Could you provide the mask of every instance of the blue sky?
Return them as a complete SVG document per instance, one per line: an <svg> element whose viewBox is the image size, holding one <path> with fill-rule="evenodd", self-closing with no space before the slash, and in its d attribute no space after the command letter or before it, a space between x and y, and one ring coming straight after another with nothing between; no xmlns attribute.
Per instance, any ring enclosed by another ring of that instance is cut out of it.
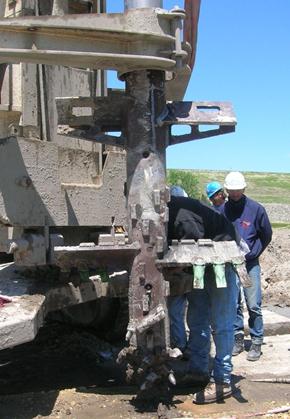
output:
<svg viewBox="0 0 290 419"><path fill-rule="evenodd" d="M198 36L196 62L184 100L231 101L238 119L238 124L235 133L200 140L169 147L167 151L167 168L173 168L220 170L231 170L273 172L289 172L290 168L290 33L289 25L290 19L290 0L202 0ZM122 12L124 2L120 0L107 0L108 12ZM169 9L176 5L183 6L183 0L164 0L163 7Z"/></svg>

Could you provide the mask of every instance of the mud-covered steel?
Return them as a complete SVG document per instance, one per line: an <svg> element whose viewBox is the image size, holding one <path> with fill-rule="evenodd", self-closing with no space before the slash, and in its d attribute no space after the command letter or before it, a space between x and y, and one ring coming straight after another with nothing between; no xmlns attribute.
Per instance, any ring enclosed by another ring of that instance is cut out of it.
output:
<svg viewBox="0 0 290 419"><path fill-rule="evenodd" d="M57 98L56 103L58 115L58 125L67 125L73 128L77 128L82 127L86 128L91 127L96 127L101 131L121 131L123 122L123 115L127 105L127 98L123 90L118 91L109 91L107 97L75 97ZM90 110L89 115L76 115L74 108Z"/></svg>
<svg viewBox="0 0 290 419"><path fill-rule="evenodd" d="M220 102L198 101L193 102L189 101L175 101L167 105L168 113L163 122L168 125L177 124L200 125L210 125L233 126L237 125L237 121L231 102Z"/></svg>
<svg viewBox="0 0 290 419"><path fill-rule="evenodd" d="M161 8L163 7L163 0L125 0L125 10L140 8L152 8L156 7Z"/></svg>
<svg viewBox="0 0 290 419"><path fill-rule="evenodd" d="M53 15L57 15L61 16L68 13L69 7L68 0L53 0L52 16Z"/></svg>
<svg viewBox="0 0 290 419"><path fill-rule="evenodd" d="M128 99L124 92L118 91L109 93L108 97L104 98L76 97L57 99L58 121L60 125L67 125L72 128L67 133L71 136L76 136L111 145L125 147L124 137L100 136L99 131L123 131L123 122L124 110L127 106ZM232 105L228 102L210 102L206 101L190 102L173 101L167 104L156 117L156 123L161 126L166 125L169 130L169 140L168 145L171 145L188 141L205 138L234 131L237 121ZM184 135L174 135L170 133L172 125L187 125L192 127L192 133ZM74 108L85 109L90 108L90 115L85 116L81 115L77 116L74 112ZM205 131L200 130L200 125L214 125L219 127L214 129Z"/></svg>
<svg viewBox="0 0 290 419"><path fill-rule="evenodd" d="M176 39L176 32L174 28L176 19L182 20L184 18L160 8L137 8L130 9L124 14L107 14L103 13L79 14L77 19L71 15L57 16L39 16L4 19L0 20L0 63L15 63L24 62L53 65L63 65L77 68L106 69L113 69L119 71L120 75L134 70L147 69L156 69L168 72L167 77L167 94L168 100L182 100L190 77L190 69L187 62L189 53L191 53L190 46L181 42L181 38ZM177 43L179 47L175 57Z"/></svg>
<svg viewBox="0 0 290 419"><path fill-rule="evenodd" d="M80 268L81 267L89 268L96 267L94 268L113 266L116 268L128 269L130 266L134 257L139 251L140 246L136 241L130 244L116 245L82 246L84 245L76 246L58 246L54 248L54 256L55 258L54 263L63 270L69 270L74 267Z"/></svg>
<svg viewBox="0 0 290 419"><path fill-rule="evenodd" d="M57 111L55 105L55 96L96 96L96 83L104 95L106 89L100 85L104 82L93 72L76 68L53 66L39 67L34 64L21 63L20 65L7 64L0 65L0 85L3 78L0 109L0 221L12 226L31 227L56 226L63 228L74 226L79 228L79 242L84 241L83 232L87 226L111 226L112 216L118 225L125 225L126 221L125 200L123 192L125 174L125 153L121 150L104 148L99 144L80 140L87 138L83 135L72 137L61 135L65 132L57 131ZM15 18L15 24L29 20L33 22L43 22L51 18L60 22L90 20L93 16L88 14L57 16L50 16L53 1L40 0L36 1L29 0L12 2L1 1L0 13L6 18L2 20L8 25ZM70 11L88 11L89 1L69 1ZM104 1L98 0L94 2L94 11L98 13L104 11ZM41 16L32 16L36 4ZM7 38L0 36L0 47L5 45ZM32 32L26 28L18 37L23 40L26 32ZM77 244L78 240L65 239L67 244ZM56 47L59 43L52 34L51 40ZM12 41L17 33L8 31Z"/></svg>
<svg viewBox="0 0 290 419"><path fill-rule="evenodd" d="M237 120L230 102L208 102L204 101L198 102L181 102L177 101L167 105L168 113L162 122L167 125L187 125L191 127L191 131L189 134L181 135L170 135L170 145L178 144L183 142L206 138L223 134L234 132ZM214 128L202 131L198 128L202 125L214 125Z"/></svg>
<svg viewBox="0 0 290 419"><path fill-rule="evenodd" d="M10 302L1 307L0 314L1 333L0 346L0 350L19 345L34 339L43 323L45 317L49 312L92 301L97 299L106 297L113 298L125 298L128 292L128 272L120 271L109 275L109 282L106 283L102 282L100 276L96 275L87 279L89 281L76 283L65 283L56 280L53 282L40 280L40 276L34 279L30 278L23 278L20 274L15 272L14 266L10 265L0 269L1 294L8 295Z"/></svg>
<svg viewBox="0 0 290 419"><path fill-rule="evenodd" d="M166 196L165 161L165 151L168 139L166 127L159 127L155 125L156 116L161 112L165 105L164 80L164 73L157 71L140 71L129 73L126 77L126 93L128 97L128 108L126 120L127 180L127 205L129 218L128 223L129 241L140 243L140 253L135 257L130 274L129 293L129 308L130 320L129 329L133 330L130 340L131 345L136 346L142 350L147 350L153 340L153 346L166 349L169 345L168 317L161 318L150 329L150 334L138 332L137 325L146 322L146 318L157 307L167 313L165 297L167 290L161 271L157 269L155 262L158 251L166 249L166 229L165 216L167 207ZM156 199L157 193L161 199Z"/></svg>
<svg viewBox="0 0 290 419"><path fill-rule="evenodd" d="M170 280L174 282L174 274L172 278L171 268L178 268L191 267L197 265L207 265L224 264L228 263L232 264L240 279L241 284L246 287L251 286L252 282L245 268L245 258L239 246L233 241L216 242L211 240L206 239L196 241L192 240L173 241L173 242L163 259L156 260L156 265L162 269L169 269Z"/></svg>
<svg viewBox="0 0 290 419"><path fill-rule="evenodd" d="M203 260L205 264L214 264L216 260L218 260L224 263L243 263L245 259L240 249L235 241L225 241L199 240L196 242L193 240L183 240L179 242L175 241L174 240L164 258L157 260L156 263L159 267L188 267L193 265L197 261Z"/></svg>
<svg viewBox="0 0 290 419"><path fill-rule="evenodd" d="M5 224L25 226L42 226L45 220L47 226L65 226L69 225L82 226L88 225L111 226L111 220L114 215L117 225L126 225L125 199L123 192L125 173L125 156L123 152L108 151L106 160L102 172L98 164L99 144L89 144L85 141L71 138L65 143L34 141L19 137L9 138L0 140L1 149L0 158L0 218ZM25 177L29 178L29 187L20 186L19 181Z"/></svg>
<svg viewBox="0 0 290 419"><path fill-rule="evenodd" d="M174 34L170 23L174 16L164 11L156 13L156 9L129 10L127 14L85 14L79 15L77 20L70 15L60 16L45 16L4 19L0 21L0 33L1 37L0 50L0 62L33 62L47 64L75 65L81 68L112 69L124 72L140 68L158 68L166 70L174 70L175 62L171 57L175 42ZM145 26L144 22L149 22Z"/></svg>
<svg viewBox="0 0 290 419"><path fill-rule="evenodd" d="M1 103L1 94L2 86L6 70L7 66L7 64L5 63L1 63L0 66L0 105Z"/></svg>

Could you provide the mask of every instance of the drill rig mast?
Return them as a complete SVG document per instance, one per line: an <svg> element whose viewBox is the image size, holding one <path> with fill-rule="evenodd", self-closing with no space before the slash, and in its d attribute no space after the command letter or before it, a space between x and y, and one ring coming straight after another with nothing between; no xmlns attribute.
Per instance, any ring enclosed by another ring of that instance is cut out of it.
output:
<svg viewBox="0 0 290 419"><path fill-rule="evenodd" d="M5 338L1 340L1 349L33 339L45 316L49 311L107 296L129 295L128 347L120 354L132 360L131 365L142 365L142 390L146 389L156 381L174 380L170 371L164 366L170 354L170 344L166 298L169 293L169 285L163 278L162 265L171 266L167 254L166 225L168 221L167 203L171 197L166 182L166 148L171 145L234 131L236 120L230 104L221 102L182 102L194 62L200 0L185 1L185 9L176 7L169 11L163 9L163 0L125 0L124 13L106 14L106 0L0 0L0 83L1 93L0 116L0 159L0 251L13 254L16 265L26 267L57 265L66 283L52 286L35 284L32 280L20 278L16 289L8 275L2 280L0 293L11 300L0 312L0 332ZM125 90L106 89L106 70L115 70L125 83ZM189 125L192 133L185 135L172 135L171 125ZM84 280L76 287L70 283L70 273L76 268ZM11 325L4 321L15 309L16 302L20 314ZM129 273L113 280L107 272L125 271ZM237 249L228 249L227 258L240 257ZM199 131L202 124L219 126L215 130ZM114 226L124 226L129 235L117 233ZM91 269L99 270L100 276L89 276ZM34 303L27 309L27 295ZM191 264L190 258L179 264ZM112 132L121 132L117 138Z"/></svg>

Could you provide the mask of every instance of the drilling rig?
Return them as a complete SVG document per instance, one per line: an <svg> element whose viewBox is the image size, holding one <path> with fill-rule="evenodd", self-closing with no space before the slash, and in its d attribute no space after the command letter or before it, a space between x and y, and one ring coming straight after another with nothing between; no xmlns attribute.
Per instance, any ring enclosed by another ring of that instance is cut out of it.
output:
<svg viewBox="0 0 290 419"><path fill-rule="evenodd" d="M242 257L235 243L216 243L211 246L185 242L174 243L168 249L166 233L170 190L166 184L166 148L180 143L233 132L237 121L229 102L182 102L194 66L200 0L185 0L184 8L176 6L171 10L164 10L162 0L124 0L124 13L106 13L106 0L0 0L0 253L13 256L14 263L6 263L1 270L0 349L12 347L34 339L47 314L56 310L91 302L97 305L101 299L128 296L129 316L126 338L128 345L119 356L130 360L131 375L141 371L141 390L168 379L174 383L174 377L165 364L171 354L166 298L170 292L170 284L164 280L163 267L192 266L197 255L211 264L215 253L228 262ZM125 90L107 88L107 70L114 70L125 85ZM177 125L190 126L190 134L174 135L171 128ZM48 280L54 266L59 272L58 280ZM38 277L22 274L37 269ZM201 130L201 125L213 125L215 129ZM46 272L45 280L40 272Z"/></svg>

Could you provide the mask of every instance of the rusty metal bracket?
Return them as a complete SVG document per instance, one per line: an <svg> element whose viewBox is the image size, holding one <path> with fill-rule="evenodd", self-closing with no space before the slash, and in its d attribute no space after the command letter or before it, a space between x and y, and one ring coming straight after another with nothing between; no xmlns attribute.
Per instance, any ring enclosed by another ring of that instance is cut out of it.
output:
<svg viewBox="0 0 290 419"><path fill-rule="evenodd" d="M59 133L115 146L121 147L125 147L125 137L122 135L118 137L102 134L106 131L114 132L123 131L123 111L127 108L129 99L123 91L114 90L109 92L108 97L102 98L81 97L63 98L58 98L56 101L58 113ZM161 113L156 118L155 124L159 127L164 126L168 126L170 130L169 145L173 145L185 142L224 134L234 132L237 121L231 103L227 102L189 102L176 101L168 103ZM172 127L177 125L186 125L191 127L191 133L182 135L172 135ZM210 126L219 127L203 131L199 130L201 126Z"/></svg>
<svg viewBox="0 0 290 419"><path fill-rule="evenodd" d="M100 132L111 131L120 131L122 126L122 114L127 108L129 99L123 90L114 90L108 89L108 97L76 97L56 98L56 102L58 117L58 125L68 125L72 128L81 128L98 127Z"/></svg>
<svg viewBox="0 0 290 419"><path fill-rule="evenodd" d="M64 136L91 141L106 145L117 147L123 149L125 142L125 136L119 136L119 137L102 133L100 133L99 129L94 127L81 127L78 129L71 129L67 126L58 126L58 134Z"/></svg>
<svg viewBox="0 0 290 419"><path fill-rule="evenodd" d="M177 144L184 142L200 139L232 132L234 132L237 121L231 103L227 102L176 102L178 101L167 104L168 112L163 120L158 122L168 126L178 125L187 125L191 127L191 131L189 134L179 135L175 135L171 134L169 142L171 146ZM218 126L218 128L210 129L202 132L199 127L203 125L209 125Z"/></svg>
<svg viewBox="0 0 290 419"><path fill-rule="evenodd" d="M122 90L108 90L108 97L76 97L56 98L56 103L58 115L58 134L72 137L79 138L117 147L124 148L125 141L125 137L122 135L118 137L116 136L105 134L105 132L117 132L122 131L123 112L127 107L129 99Z"/></svg>

